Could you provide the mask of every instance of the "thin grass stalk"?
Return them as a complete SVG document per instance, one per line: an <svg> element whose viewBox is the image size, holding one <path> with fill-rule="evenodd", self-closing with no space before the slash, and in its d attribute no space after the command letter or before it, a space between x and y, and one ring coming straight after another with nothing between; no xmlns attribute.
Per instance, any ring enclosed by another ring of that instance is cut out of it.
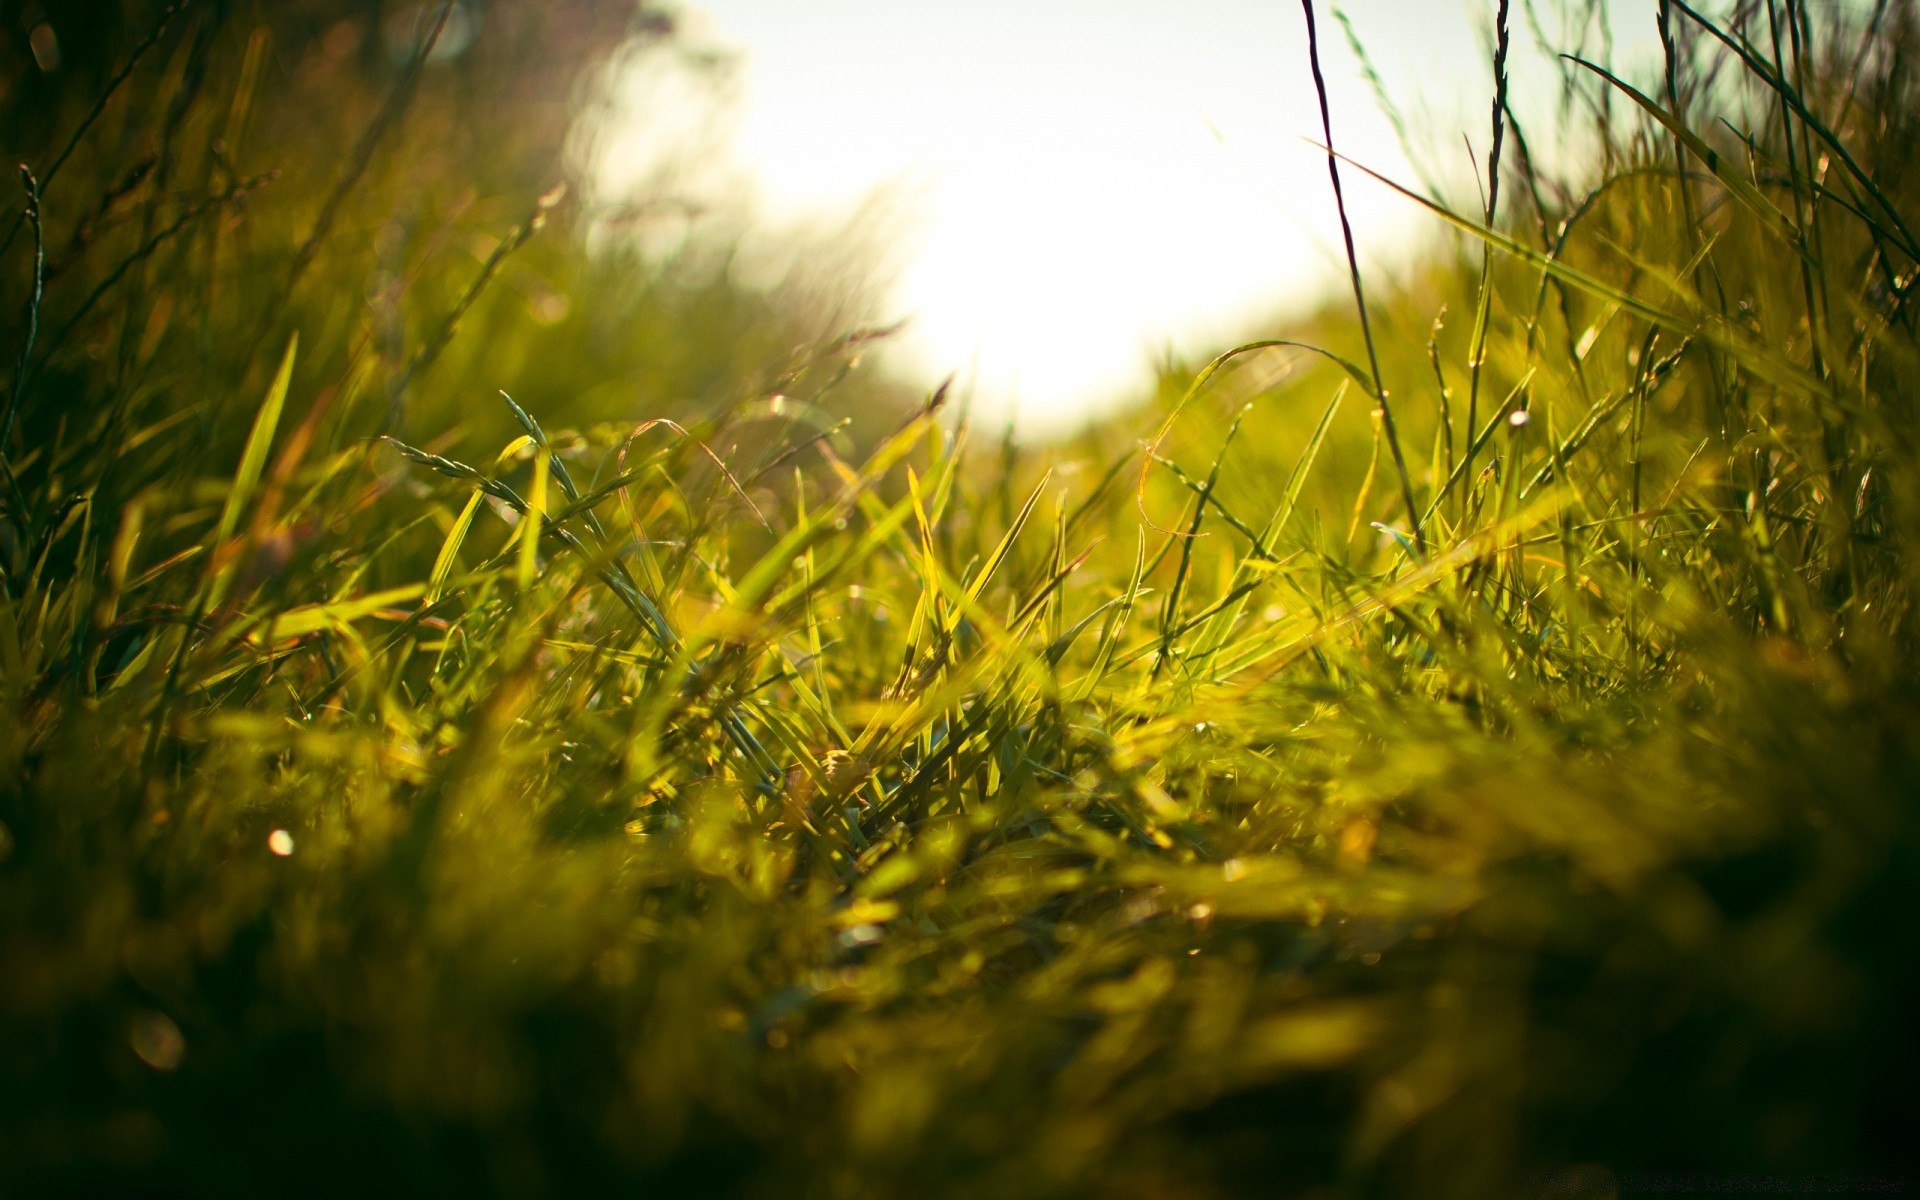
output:
<svg viewBox="0 0 1920 1200"><path fill-rule="evenodd" d="M1434 376L1440 417L1439 432L1442 443L1443 466L1432 482L1431 487L1437 489L1442 481L1452 474L1456 460L1452 423L1453 419L1451 390L1446 378L1440 355L1438 342L1446 314L1444 305L1432 322L1426 348L1429 364Z"/></svg>
<svg viewBox="0 0 1920 1200"><path fill-rule="evenodd" d="M1869 172L1863 167L1842 138L1810 111L1788 82L1774 75L1758 52L1745 38L1730 34L1692 8L1683 0L1669 0L1672 5L1733 52L1765 84L1775 90L1830 150L1860 187L1888 219L1899 236L1894 243L1912 262L1920 263L1920 242L1906 222L1899 208Z"/></svg>
<svg viewBox="0 0 1920 1200"><path fill-rule="evenodd" d="M55 158L40 177L41 195L49 187L85 135L102 114L110 101L148 52L164 35L174 16L189 4L192 0L180 0L165 7L155 25L130 54L127 60L102 91ZM17 215L4 240L0 238L0 255L9 249L25 218Z"/></svg>
<svg viewBox="0 0 1920 1200"><path fill-rule="evenodd" d="M162 205L168 198L177 156L177 139L201 95L217 33L227 13L218 7L204 11L186 53L179 82L169 99L161 123L152 184L141 213L141 243L150 242L159 223ZM133 278L129 300L124 307L115 362L123 380L130 377L138 344L136 313L145 309L151 268Z"/></svg>
<svg viewBox="0 0 1920 1200"><path fill-rule="evenodd" d="M1425 552L1425 539L1407 468L1398 437L1372 331L1355 242L1345 203L1338 158L1331 129L1330 101L1320 62L1316 22L1313 0L1301 0L1307 28L1309 61L1319 105L1330 179L1335 198L1358 318L1367 352L1374 391L1382 416L1383 427L1397 471L1404 505L1416 544Z"/></svg>
<svg viewBox="0 0 1920 1200"><path fill-rule="evenodd" d="M392 429L399 419L401 403L408 387L417 376L431 366L455 337L461 321L486 290L507 259L543 229L551 212L565 196L567 188L562 184L541 195L526 219L508 233L496 247L468 287L444 319L437 333L414 355L393 385L383 431ZM565 481L572 499L578 500L569 481Z"/></svg>
<svg viewBox="0 0 1920 1200"><path fill-rule="evenodd" d="M1485 223L1488 228L1497 228L1497 223L1508 86L1507 59L1510 45L1509 0L1497 0L1493 68L1495 93L1491 109L1491 144L1487 160L1488 170ZM1478 407L1491 312L1492 290L1493 246L1483 241L1479 295L1469 357L1469 383L1466 419L1469 442L1466 448L1465 471L1471 476L1475 447L1471 439L1478 422Z"/></svg>
<svg viewBox="0 0 1920 1200"><path fill-rule="evenodd" d="M285 286L290 293L309 266L337 220L342 204L371 163L374 153L410 103L426 64L452 14L457 0L443 0L431 28L409 59L400 79L389 93L381 109L360 138L341 177L322 205L313 227L295 254Z"/></svg>
<svg viewBox="0 0 1920 1200"><path fill-rule="evenodd" d="M1793 112L1783 97L1776 97L1786 162L1786 173L1794 205L1794 217L1800 244L1798 267L1815 374L1827 378L1826 357L1821 346L1825 324L1817 296L1814 276L1817 263L1813 261L1812 220L1803 184L1811 177L1811 147L1807 146L1804 164L1799 140L1795 136ZM1780 38L1781 16L1775 0L1767 0L1768 22L1776 77L1787 79L1787 69ZM1794 16L1790 5L1784 18L1791 26Z"/></svg>
<svg viewBox="0 0 1920 1200"><path fill-rule="evenodd" d="M1782 92L1776 98L1801 244L1798 266L1815 374L1830 380L1829 357L1825 343L1831 329L1831 304L1826 285L1825 257L1817 194L1808 194L1819 187L1814 159L1812 130L1804 117L1800 122L1799 137L1795 137L1795 114ZM1805 55L1807 42L1802 25L1805 9L1794 0L1787 0L1782 16L1774 15L1775 0L1768 0L1775 75L1783 80L1789 77L1778 28L1782 19L1788 27L1795 92L1808 96ZM1842 426L1822 412L1822 449L1829 496L1845 495L1843 475L1847 436ZM1829 586L1842 587L1847 571L1829 575ZM1851 539L1841 535L1838 542L1850 548Z"/></svg>
<svg viewBox="0 0 1920 1200"><path fill-rule="evenodd" d="M4 414L0 419L0 461L8 461L12 434L26 380L27 368L37 337L45 276L45 252L41 210L41 187L30 168L24 163L19 166L20 179L27 198L22 219L31 225L34 247L31 287L27 305L25 338L16 364Z"/></svg>
<svg viewBox="0 0 1920 1200"><path fill-rule="evenodd" d="M1182 539L1181 553L1175 578L1162 613L1162 633L1159 653L1149 678L1156 681L1173 655L1173 644L1178 632L1179 611L1192 563L1193 550L1200 537L1200 530L1229 448L1237 436L1252 405L1241 407L1229 428L1203 485L1197 495L1192 519Z"/></svg>
<svg viewBox="0 0 1920 1200"><path fill-rule="evenodd" d="M1395 103L1366 46L1345 11L1336 4L1332 10L1334 18L1340 26L1350 52L1358 63L1373 95L1375 103L1393 129L1403 155L1429 193L1437 197L1442 190L1430 173L1422 155L1417 153L1414 140L1399 105Z"/></svg>

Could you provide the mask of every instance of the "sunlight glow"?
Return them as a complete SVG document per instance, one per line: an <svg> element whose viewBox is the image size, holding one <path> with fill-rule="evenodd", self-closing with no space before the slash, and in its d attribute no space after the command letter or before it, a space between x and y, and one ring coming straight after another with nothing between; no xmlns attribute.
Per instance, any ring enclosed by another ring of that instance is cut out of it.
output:
<svg viewBox="0 0 1920 1200"><path fill-rule="evenodd" d="M1345 273L1325 162L1300 6L1284 0L1197 0L1176 6L1132 0L987 0L967 5L871 0L704 0L686 15L693 34L742 54L731 134L734 154L768 219L798 223L866 210L899 241L895 311L912 319L890 361L927 382L957 370L979 416L1037 435L1069 428L1140 391L1156 356L1201 353L1264 319L1309 308ZM1343 8L1396 96L1428 98L1410 117L1415 128L1451 131L1418 156L1452 164L1472 195L1465 131L1482 140L1488 87L1479 8L1397 0L1352 0ZM1340 150L1410 183L1416 176L1326 4L1320 4L1320 34ZM1410 204L1354 174L1347 190L1352 221L1369 261L1406 261L1432 230Z"/></svg>

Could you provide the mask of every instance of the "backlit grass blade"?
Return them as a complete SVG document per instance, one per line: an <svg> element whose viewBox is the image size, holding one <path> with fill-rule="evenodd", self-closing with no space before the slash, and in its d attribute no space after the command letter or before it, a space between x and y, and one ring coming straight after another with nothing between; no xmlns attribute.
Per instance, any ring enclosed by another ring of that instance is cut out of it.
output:
<svg viewBox="0 0 1920 1200"><path fill-rule="evenodd" d="M535 457L533 464L533 476L526 507L519 526L515 577L518 588L524 592L532 586L537 572L538 542L546 511L549 474L549 456L542 454Z"/></svg>
<svg viewBox="0 0 1920 1200"><path fill-rule="evenodd" d="M977 603L982 593L1004 562L1030 517L1039 499L1051 481L1051 472L1047 472L1033 489L1000 539L965 591L968 604Z"/></svg>
<svg viewBox="0 0 1920 1200"><path fill-rule="evenodd" d="M289 390L299 340L296 332L290 338L270 387L252 425L240 463L229 487L213 539L216 546L226 542L238 528L241 517L263 473Z"/></svg>
<svg viewBox="0 0 1920 1200"><path fill-rule="evenodd" d="M336 629L383 610L392 609L425 594L425 585L409 585L368 594L348 600L325 604L304 606L287 611L262 622L260 627L276 639L290 639L318 632L324 629Z"/></svg>
<svg viewBox="0 0 1920 1200"><path fill-rule="evenodd" d="M438 553L431 573L427 596L428 603L434 603L439 599L457 558L458 552L469 530L474 517L480 506L484 492L475 489L453 523Z"/></svg>
<svg viewBox="0 0 1920 1200"><path fill-rule="evenodd" d="M1824 402L1833 402L1826 384L1776 353L1734 332L1723 322L1712 316L1689 317L1659 308L1475 220L1460 216L1358 163L1352 163L1358 169L1465 232L1488 241L1512 257L1594 297L1614 303L1633 316L1683 336L1699 336L1727 354L1755 376L1788 392L1818 397Z"/></svg>
<svg viewBox="0 0 1920 1200"><path fill-rule="evenodd" d="M1264 527L1253 538L1249 559L1268 565L1274 560L1274 541L1290 521L1348 387L1343 380L1335 391L1302 452L1289 473L1280 502ZM1196 670L1204 672L1207 659L1224 644L1242 615L1252 591L1244 577L1253 566L1253 561L1245 561L1236 568L1228 592L1239 592L1233 603L1213 615L1196 640Z"/></svg>
<svg viewBox="0 0 1920 1200"><path fill-rule="evenodd" d="M1660 124L1712 173L1716 180L1760 220L1762 227L1797 249L1800 240L1791 220L1776 206L1766 199L1755 186L1724 161L1719 154L1677 117L1668 112L1655 101L1603 67L1576 56L1568 55L1569 59L1600 77L1625 95Z"/></svg>

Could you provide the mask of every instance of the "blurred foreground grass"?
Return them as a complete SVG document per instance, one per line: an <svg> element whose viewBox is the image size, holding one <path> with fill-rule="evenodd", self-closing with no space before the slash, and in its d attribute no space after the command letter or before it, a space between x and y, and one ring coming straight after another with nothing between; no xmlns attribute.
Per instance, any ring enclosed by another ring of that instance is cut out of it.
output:
<svg viewBox="0 0 1920 1200"><path fill-rule="evenodd" d="M1170 377L1159 409L1046 451L983 443L933 404L886 413L854 329L822 326L807 294L743 290L724 271L581 249L590 218L552 188L571 74L624 37L671 38L669 18L602 3L480 6L479 37L451 63L418 41L442 11L314 3L98 7L92 45L68 25L70 88L17 76L4 123L34 167L32 218L7 222L8 373L0 557L0 1187L10 1194L197 1193L1281 1196L1605 1194L1638 1171L1886 1183L1914 1122L1918 532L1914 14L1905 2L1822 25L1791 0L1709 18L1662 4L1667 74L1629 86L1569 62L1563 117L1604 122L1589 160L1552 174L1502 111L1490 209L1449 218L1483 239L1372 297L1370 334L1332 309L1307 332L1341 357L1256 345Z"/></svg>

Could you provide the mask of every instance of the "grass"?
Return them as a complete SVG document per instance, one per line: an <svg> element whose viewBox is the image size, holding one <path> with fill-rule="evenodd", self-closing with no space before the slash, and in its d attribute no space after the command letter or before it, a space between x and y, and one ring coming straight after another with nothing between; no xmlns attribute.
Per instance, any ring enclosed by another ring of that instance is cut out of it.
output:
<svg viewBox="0 0 1920 1200"><path fill-rule="evenodd" d="M13 325L0 562L0 1177L18 1194L341 1192L1108 1196L1634 1194L1655 1171L1792 1188L1896 1186L1911 1106L1920 714L1912 591L1920 568L1913 286L1916 13L1902 2L1822 25L1793 0L1714 17L1663 2L1664 76L1649 86L1569 62L1563 120L1608 122L1592 161L1549 171L1510 104L1495 105L1487 201L1465 213L1409 192L1468 236L1421 270L1289 332L1168 373L1157 407L1050 450L984 445L935 398L882 415L854 335L805 330L791 296L742 292L702 265L586 256L587 214L548 189L564 59L533 55L607 15L593 4L499 11L469 57L445 68L338 46L360 10L279 23L239 3L105 25L134 60L97 53L106 99L13 89L6 124L48 148L5 260Z"/></svg>

